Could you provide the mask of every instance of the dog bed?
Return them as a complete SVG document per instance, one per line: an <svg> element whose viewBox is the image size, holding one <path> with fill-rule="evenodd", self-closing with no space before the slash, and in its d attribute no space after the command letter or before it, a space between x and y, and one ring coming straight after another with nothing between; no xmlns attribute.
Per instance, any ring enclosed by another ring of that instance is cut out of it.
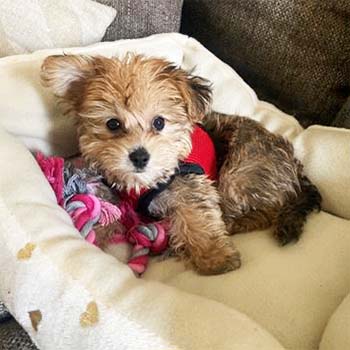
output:
<svg viewBox="0 0 350 350"><path fill-rule="evenodd" d="M327 321L331 320L322 343L325 350L338 343L337 330L350 315L348 302L341 303L350 290L350 130L316 126L303 130L296 120L268 103L258 100L255 94L233 70L209 52L195 40L179 34L160 34L148 38L99 44L86 48L40 51L33 54L3 58L0 62L0 167L0 298L41 349L241 349L318 349ZM153 260L142 279L137 279L126 265L84 241L74 228L68 214L57 205L54 194L28 149L40 151L48 155L70 156L77 152L75 132L71 119L62 117L55 105L53 96L40 85L39 72L42 61L47 55L62 53L98 54L107 56L122 55L129 51L163 57L212 81L214 90L213 109L224 113L245 115L259 121L271 131L281 134L293 142L297 155L305 165L306 173L319 188L323 197L323 211L310 215L300 242L282 248L272 239L270 230L232 236L242 255L242 268L224 275L209 277L199 276L175 259ZM349 344L349 334L343 334L338 344Z"/></svg>

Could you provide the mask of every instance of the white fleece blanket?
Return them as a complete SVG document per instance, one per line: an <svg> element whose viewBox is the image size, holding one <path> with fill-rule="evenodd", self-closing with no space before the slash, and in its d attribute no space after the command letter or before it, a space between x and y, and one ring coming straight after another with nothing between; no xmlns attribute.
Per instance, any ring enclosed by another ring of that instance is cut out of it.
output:
<svg viewBox="0 0 350 350"><path fill-rule="evenodd" d="M350 289L350 188L350 159L349 155L350 131L316 126L303 130L294 118L283 113L271 105L258 100L255 94L234 71L201 46L197 41L178 34L165 34L143 39L100 44L87 48L68 49L64 52L90 54L121 55L130 50L168 58L186 69L196 68L195 73L210 79L214 87L214 109L222 112L246 115L259 121L270 130L282 134L294 143L298 157L304 162L307 174L319 187L324 198L323 208L326 212L311 215L302 238L297 244L279 248L267 230L232 237L243 255L243 265L240 270L221 276L207 277L199 276L174 259L161 262L154 260L143 279L136 279L128 267L82 240L65 212L56 205L54 195L26 147L39 149L48 154L70 155L76 151L75 133L70 120L60 117L52 96L40 86L38 76L41 62L47 55L63 52L59 50L40 51L34 54L0 59L0 253L0 297L41 349L163 349L314 349L318 347L325 327L333 312Z"/></svg>

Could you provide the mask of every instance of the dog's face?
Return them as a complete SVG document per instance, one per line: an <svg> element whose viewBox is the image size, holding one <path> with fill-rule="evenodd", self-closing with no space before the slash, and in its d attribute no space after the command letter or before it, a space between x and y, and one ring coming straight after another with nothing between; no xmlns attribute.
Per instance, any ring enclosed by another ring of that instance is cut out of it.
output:
<svg viewBox="0 0 350 350"><path fill-rule="evenodd" d="M173 173L179 162L189 154L191 149L191 132L195 123L200 122L206 112L210 102L210 88L205 80L193 76L161 59L147 59L141 56L128 56L123 60L98 57L75 56L50 56L44 62L42 68L42 80L46 86L50 86L55 95L59 97L64 113L74 114L77 118L80 150L85 159L100 170L105 176L109 183L127 190L154 187L156 183L166 181Z"/></svg>

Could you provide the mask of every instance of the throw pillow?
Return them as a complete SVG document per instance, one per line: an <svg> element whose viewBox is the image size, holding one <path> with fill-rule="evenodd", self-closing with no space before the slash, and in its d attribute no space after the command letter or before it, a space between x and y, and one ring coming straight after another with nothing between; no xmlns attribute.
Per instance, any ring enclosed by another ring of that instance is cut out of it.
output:
<svg viewBox="0 0 350 350"><path fill-rule="evenodd" d="M9 55L32 52L38 49L79 46L83 46L98 42L102 39L107 28L113 20L116 14L116 10L90 0L0 0L0 57Z"/></svg>

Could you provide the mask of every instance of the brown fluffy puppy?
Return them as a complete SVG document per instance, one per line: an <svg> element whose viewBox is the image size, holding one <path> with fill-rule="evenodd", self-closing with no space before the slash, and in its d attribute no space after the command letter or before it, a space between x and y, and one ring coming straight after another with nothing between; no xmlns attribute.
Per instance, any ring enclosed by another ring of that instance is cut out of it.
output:
<svg viewBox="0 0 350 350"><path fill-rule="evenodd" d="M205 80L191 75L161 59L147 59L141 56L129 56L122 60L99 57L69 56L51 56L45 60L42 69L42 80L58 97L64 112L77 117L80 152L89 163L103 173L109 184L114 184L121 190L152 188L160 183L169 181L180 163L191 152L191 133L196 123L202 122L210 107L210 88ZM215 274L230 271L240 266L240 255L227 236L228 234L262 228L275 224L277 238L284 244L300 235L302 224L308 212L319 205L320 198L316 189L301 173L303 167L294 159L292 146L281 137L273 135L251 120L237 117L227 117L213 113L207 116L206 121L214 136L220 139L226 152L221 162L218 187L203 175L176 176L169 186L152 201L150 208L151 214L170 219L170 244L175 253L190 262L197 271L203 274ZM135 149L147 151L146 166L141 170L136 168L130 158ZM160 115L165 123L161 130L157 130L155 122ZM97 230L101 241L111 229Z"/></svg>
<svg viewBox="0 0 350 350"><path fill-rule="evenodd" d="M166 183L174 173L180 160L185 159L191 150L191 133L195 125L202 120L210 105L210 91L207 82L198 77L192 77L184 71L161 59L146 59L140 56L129 56L122 60L99 57L69 56L50 56L44 62L42 68L42 79L45 85L50 87L59 100L64 112L77 117L79 144L82 155L90 165L99 169L104 175L109 184L113 184L122 190L152 188L162 182ZM203 175L188 175L175 178L166 190L153 200L151 207L152 214L168 218L170 222L170 244L175 253L189 261L197 271L203 274L215 274L230 271L240 266L240 255L228 237L219 203L219 196L211 181ZM141 171L135 167L130 159L131 152L141 147L148 152L149 157L147 166ZM159 131L154 127L154 120L161 115L165 122L163 130ZM107 230L98 229L97 234L103 236Z"/></svg>

